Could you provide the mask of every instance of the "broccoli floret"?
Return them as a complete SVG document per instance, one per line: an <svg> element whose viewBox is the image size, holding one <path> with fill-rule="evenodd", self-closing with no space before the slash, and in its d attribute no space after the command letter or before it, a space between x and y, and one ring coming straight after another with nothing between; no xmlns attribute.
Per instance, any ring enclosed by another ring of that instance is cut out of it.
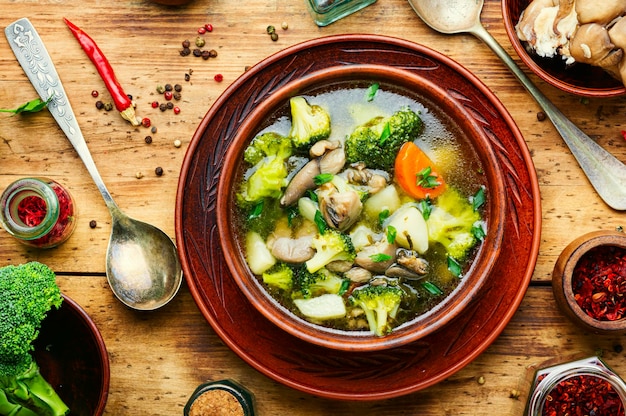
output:
<svg viewBox="0 0 626 416"><path fill-rule="evenodd" d="M354 247L349 236L333 229L328 229L322 234L318 234L312 241L312 245L316 252L314 256L309 260L305 264L309 272L314 273L334 261L340 261L338 260L353 262L356 255Z"/></svg>
<svg viewBox="0 0 626 416"><path fill-rule="evenodd" d="M471 249L477 244L478 240L472 230L480 222L481 218L480 213L474 210L472 205L468 199L462 197L456 189L450 188L438 197L427 221L428 235L430 241L442 244L449 256L459 261L463 261Z"/></svg>
<svg viewBox="0 0 626 416"><path fill-rule="evenodd" d="M398 312L404 292L399 287L388 285L367 285L358 288L353 291L349 298L352 305L359 307L364 311L371 331L378 336L382 336L392 331L392 322Z"/></svg>
<svg viewBox="0 0 626 416"><path fill-rule="evenodd" d="M317 105L310 105L303 96L298 96L290 99L290 104L292 123L289 136L295 149L300 152L307 151L315 142L328 138L331 132L331 123L330 114L324 109Z"/></svg>
<svg viewBox="0 0 626 416"><path fill-rule="evenodd" d="M255 165L260 162L263 158L271 156L277 156L282 159L287 159L292 153L292 149L291 140L274 132L267 132L257 135L244 151L244 160L250 164Z"/></svg>
<svg viewBox="0 0 626 416"><path fill-rule="evenodd" d="M270 286L286 291L291 291L293 285L294 275L293 271L287 264L283 263L277 263L270 269L262 274L262 279L264 283Z"/></svg>
<svg viewBox="0 0 626 416"><path fill-rule="evenodd" d="M356 128L348 137L345 143L346 163L364 162L368 168L388 170L393 167L397 153L404 142L414 141L423 129L423 122L417 113L408 108L396 112L388 117L379 116Z"/></svg>
<svg viewBox="0 0 626 416"><path fill-rule="evenodd" d="M307 267L302 267L296 272L295 281L297 289L292 294L292 298L302 298L306 299L319 296L323 294L335 294L342 295L347 289L349 281L328 270L324 267L315 272L310 272Z"/></svg>
<svg viewBox="0 0 626 416"><path fill-rule="evenodd" d="M40 327L49 310L60 307L63 299L57 285L54 272L46 266L36 261L16 266L5 266L0 269L0 409L13 409L7 414L31 414L56 416L69 414L69 410L50 384L43 377L31 353L34 349L33 342L37 339Z"/></svg>

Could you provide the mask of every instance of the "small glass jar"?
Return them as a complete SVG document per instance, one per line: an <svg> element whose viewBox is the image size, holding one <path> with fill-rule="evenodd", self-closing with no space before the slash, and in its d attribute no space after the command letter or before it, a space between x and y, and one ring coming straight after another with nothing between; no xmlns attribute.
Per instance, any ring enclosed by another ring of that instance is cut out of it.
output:
<svg viewBox="0 0 626 416"><path fill-rule="evenodd" d="M342 18L376 2L376 0L307 0L315 22L320 27L326 26Z"/></svg>
<svg viewBox="0 0 626 416"><path fill-rule="evenodd" d="M74 200L67 190L54 180L38 177L40 178L25 178L12 182L0 197L0 222L5 230L19 241L27 245L38 248L49 248L57 246L67 240L74 230L76 221Z"/></svg>
<svg viewBox="0 0 626 416"><path fill-rule="evenodd" d="M624 406L626 402L626 383L599 358L594 356L556 365L538 370L535 374L525 414L527 416L542 416L552 414L578 414L569 410L573 407L582 406L586 415L593 414L599 416L624 416ZM551 414L550 409L556 411Z"/></svg>
<svg viewBox="0 0 626 416"><path fill-rule="evenodd" d="M200 416L218 414L226 414L234 416L255 416L254 403L254 398L252 393L238 383L232 380L218 380L220 381L207 382L198 386L189 399L184 408L184 416Z"/></svg>

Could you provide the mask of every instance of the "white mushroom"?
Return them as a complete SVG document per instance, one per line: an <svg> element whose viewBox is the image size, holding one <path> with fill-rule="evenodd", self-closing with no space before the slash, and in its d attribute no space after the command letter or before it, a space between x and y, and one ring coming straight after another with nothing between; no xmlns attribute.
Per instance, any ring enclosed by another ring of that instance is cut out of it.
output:
<svg viewBox="0 0 626 416"><path fill-rule="evenodd" d="M396 251L397 247L393 244L388 243L385 238L382 240L364 248L357 253L355 260L356 265L369 271L375 273L384 273L390 265L394 263L396 259Z"/></svg>
<svg viewBox="0 0 626 416"><path fill-rule="evenodd" d="M578 19L581 24L594 23L605 25L609 23L626 12L626 0L576 0L575 8L578 16Z"/></svg>
<svg viewBox="0 0 626 416"><path fill-rule="evenodd" d="M578 62L585 63L605 68L609 68L619 64L623 56L623 51L615 46L611 41L607 30L604 26L594 23L582 25L575 33L570 42L570 52L573 58Z"/></svg>
<svg viewBox="0 0 626 416"><path fill-rule="evenodd" d="M286 263L303 263L312 258L316 251L312 247L311 242L312 238L307 236L308 237L294 238L290 238L282 237L275 239L268 243L271 253L276 259Z"/></svg>

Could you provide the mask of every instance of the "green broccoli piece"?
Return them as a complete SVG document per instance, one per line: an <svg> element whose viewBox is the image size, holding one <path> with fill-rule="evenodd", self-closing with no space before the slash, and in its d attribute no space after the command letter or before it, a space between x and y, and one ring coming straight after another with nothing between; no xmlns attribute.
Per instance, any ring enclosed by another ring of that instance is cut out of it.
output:
<svg viewBox="0 0 626 416"><path fill-rule="evenodd" d="M268 132L257 135L251 142L244 151L244 160L251 165L255 165L260 162L266 157L271 157L276 156L284 160L291 156L292 152L292 145L290 139L274 132Z"/></svg>
<svg viewBox="0 0 626 416"><path fill-rule="evenodd" d="M347 138L345 144L346 162L351 163L363 162L368 168L388 170L394 166L396 156L401 146L406 142L415 140L423 130L423 122L417 113L408 108L394 112L391 116L385 117L379 116L356 128Z"/></svg>
<svg viewBox="0 0 626 416"><path fill-rule="evenodd" d="M463 198L454 188L450 188L437 198L435 203L432 207L429 218L427 219L428 235L430 241L442 244L449 256L459 261L463 261L469 252L479 241L472 229L481 221L481 216L479 212L474 210L468 198Z"/></svg>
<svg viewBox="0 0 626 416"><path fill-rule="evenodd" d="M351 304L361 308L365 313L371 332L378 336L382 336L391 332L392 328L392 321L396 316L400 306L404 293L401 289L395 286L387 285L367 285L355 289L352 293L349 298Z"/></svg>
<svg viewBox="0 0 626 416"><path fill-rule="evenodd" d="M283 263L277 263L270 269L262 274L262 279L264 283L270 286L286 291L291 291L293 285L294 275L293 271L287 264Z"/></svg>
<svg viewBox="0 0 626 416"><path fill-rule="evenodd" d="M314 256L305 263L306 267L309 272L313 273L319 270L334 261L346 261L353 262L356 255L355 249L349 236L333 229L328 229L322 234L318 234L312 241L312 245L316 252Z"/></svg>
<svg viewBox="0 0 626 416"><path fill-rule="evenodd" d="M302 267L297 270L295 277L295 286L298 288L292 294L292 298L302 298L306 299L319 296L323 294L333 294L342 295L348 289L349 280L343 278L323 267L315 272L310 272L307 267Z"/></svg>
<svg viewBox="0 0 626 416"><path fill-rule="evenodd" d="M291 140L276 133L268 132L256 136L244 151L244 160L253 166L246 171L240 190L236 195L238 204L242 207L250 207L261 202L265 198L277 199L282 195L283 189L288 185L288 160L292 153Z"/></svg>
<svg viewBox="0 0 626 416"><path fill-rule="evenodd" d="M308 151L311 146L318 141L329 138L331 131L331 123L330 114L324 109L317 105L310 105L303 96L298 96L290 99L290 104L292 123L289 136L295 149L300 152Z"/></svg>
<svg viewBox="0 0 626 416"><path fill-rule="evenodd" d="M31 353L34 349L33 342L37 339L42 321L53 307L59 308L63 300L53 271L43 264L36 262L32 262L16 266L7 266L0 268L0 340L0 409L13 409L5 414L18 415L27 415L31 414L56 416L69 414L69 409L47 381L43 377Z"/></svg>

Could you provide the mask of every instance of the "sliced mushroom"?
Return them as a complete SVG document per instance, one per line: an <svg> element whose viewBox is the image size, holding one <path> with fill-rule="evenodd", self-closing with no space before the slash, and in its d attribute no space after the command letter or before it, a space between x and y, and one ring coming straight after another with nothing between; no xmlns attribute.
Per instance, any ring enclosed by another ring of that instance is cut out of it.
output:
<svg viewBox="0 0 626 416"><path fill-rule="evenodd" d="M348 271L352 268L354 262L342 260L337 260L331 262L326 265L326 269L329 271L336 273L344 273Z"/></svg>
<svg viewBox="0 0 626 416"><path fill-rule="evenodd" d="M316 158L321 156L327 152L327 151L332 150L339 148L341 144L337 141L321 140L314 144L311 148L309 152L311 158Z"/></svg>
<svg viewBox="0 0 626 416"><path fill-rule="evenodd" d="M358 267L354 267L344 273L344 276L353 282L358 283L365 283L369 281L372 277L372 273L364 268Z"/></svg>
<svg viewBox="0 0 626 416"><path fill-rule="evenodd" d="M374 273L384 273L390 265L396 261L396 251L397 247L393 244L388 243L386 240L382 240L366 247L357 253L355 260L355 264ZM377 261L376 255L388 256L388 259L383 261Z"/></svg>
<svg viewBox="0 0 626 416"><path fill-rule="evenodd" d="M393 263L393 264L389 266L385 272L385 275L388 277L399 278L411 280L417 280L423 278L424 276L406 268L406 267L402 266L397 263Z"/></svg>
<svg viewBox="0 0 626 416"><path fill-rule="evenodd" d="M335 174L341 171L345 165L346 160L345 153L344 149L342 147L331 150L320 157L319 162L320 173L328 173Z"/></svg>
<svg viewBox="0 0 626 416"><path fill-rule="evenodd" d="M594 23L581 26L575 33L570 42L570 52L573 58L578 62L585 63L606 68L609 68L619 64L623 56L623 51L615 46L611 41L607 30L604 26Z"/></svg>
<svg viewBox="0 0 626 416"><path fill-rule="evenodd" d="M340 231L345 231L358 220L363 206L359 195L356 191L350 190L339 191L332 183L326 183L320 187L318 194L319 207L322 214L328 225Z"/></svg>
<svg viewBox="0 0 626 416"><path fill-rule="evenodd" d="M268 243L268 245L273 256L277 259L286 263L302 263L312 258L315 253L311 243L312 238L307 236L295 239L294 238L280 237L275 239Z"/></svg>
<svg viewBox="0 0 626 416"><path fill-rule="evenodd" d="M306 193L307 190L315 188L314 178L321 173L318 159L314 159L305 164L294 176L289 183L280 201L282 206L289 206L293 204Z"/></svg>
<svg viewBox="0 0 626 416"><path fill-rule="evenodd" d="M561 34L560 23L565 20L571 19L572 14L575 20L576 18L576 11L574 7L575 0L559 0L558 5L558 10L553 26L553 31L557 34Z"/></svg>
<svg viewBox="0 0 626 416"><path fill-rule="evenodd" d="M604 0L600 1L596 0L576 0L575 8L578 15L578 19L581 24L594 23L605 25L626 12L626 0Z"/></svg>
<svg viewBox="0 0 626 416"><path fill-rule="evenodd" d="M359 185L366 186L368 194L374 194L385 188L389 180L384 176L372 170L366 168L362 162L352 164L350 168L346 169L346 177L348 182Z"/></svg>
<svg viewBox="0 0 626 416"><path fill-rule="evenodd" d="M554 7L553 0L533 0L522 13L519 21L516 27L517 34L520 40L528 42L532 45L536 45L537 35L535 29L535 23L539 16L546 13L544 9Z"/></svg>

